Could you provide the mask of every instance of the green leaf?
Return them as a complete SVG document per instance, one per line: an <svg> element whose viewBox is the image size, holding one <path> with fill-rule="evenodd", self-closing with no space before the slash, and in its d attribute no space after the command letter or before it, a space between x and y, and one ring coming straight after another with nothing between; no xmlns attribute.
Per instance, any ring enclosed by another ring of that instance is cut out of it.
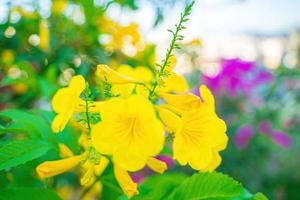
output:
<svg viewBox="0 0 300 200"><path fill-rule="evenodd" d="M52 146L48 143L42 141L36 140L24 140L20 141L14 141L5 145L0 148L0 170L1 170L19 165L25 163L41 156L45 154Z"/></svg>
<svg viewBox="0 0 300 200"><path fill-rule="evenodd" d="M191 200L189 199L202 200L217 200L215 199L224 200L231 200L236 198L241 199L248 199L248 197L242 198L237 198L244 194L244 189L241 184L236 181L228 176L223 174L213 172L215 173L198 173L185 180L177 189L175 189L173 193L169 198L170 199Z"/></svg>
<svg viewBox="0 0 300 200"><path fill-rule="evenodd" d="M254 196L254 200L268 200L268 198L263 194L259 192L258 194L257 192Z"/></svg>
<svg viewBox="0 0 300 200"><path fill-rule="evenodd" d="M174 189L175 188L182 183L182 181L186 179L187 176L183 174L179 173L178 174L174 173L170 173L170 174L167 173L162 175L149 176L143 183L139 188L139 192L140 194L132 198L134 199L131 200L151 200L156 199L154 200L165 199L170 194L171 194Z"/></svg>
<svg viewBox="0 0 300 200"><path fill-rule="evenodd" d="M0 190L0 200L28 200L26 199L35 200L61 200L61 198L53 191L48 189L40 188L9 188L11 189L6 189Z"/></svg>
<svg viewBox="0 0 300 200"><path fill-rule="evenodd" d="M2 132L6 131L6 133L11 131L8 129L15 130L24 130L22 131L26 133L32 138L43 138L48 139L52 137L53 139L54 135L51 130L49 123L42 117L38 115L23 111L15 109L11 109L9 110L5 110L0 113L0 117L1 119L5 119L6 122L8 117L10 119L10 123L7 128L7 130L3 129L2 128Z"/></svg>
<svg viewBox="0 0 300 200"><path fill-rule="evenodd" d="M117 199L124 195L122 190L119 185L114 175L113 169L113 165L110 163L107 167L103 173L100 178L101 183L102 181L103 187L101 197L101 199Z"/></svg>

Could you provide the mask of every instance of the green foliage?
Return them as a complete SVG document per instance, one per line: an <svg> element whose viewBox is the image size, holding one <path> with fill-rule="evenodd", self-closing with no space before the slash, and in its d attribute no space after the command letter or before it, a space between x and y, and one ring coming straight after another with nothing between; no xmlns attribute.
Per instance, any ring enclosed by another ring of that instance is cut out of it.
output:
<svg viewBox="0 0 300 200"><path fill-rule="evenodd" d="M51 145L48 143L42 141L36 140L23 140L21 141L14 141L9 143L5 145L0 148L0 170L1 170L19 165L25 163L41 156L48 152L47 151L51 149Z"/></svg>
<svg viewBox="0 0 300 200"><path fill-rule="evenodd" d="M260 193L255 194L254 196L254 200L268 200L268 198L263 194L259 192Z"/></svg>
<svg viewBox="0 0 300 200"><path fill-rule="evenodd" d="M181 183L187 176L183 174L170 173L170 174L151 176L147 179L146 179L144 183L139 187L140 195L134 197L133 200L143 200L164 199L168 197L177 186L181 184Z"/></svg>
<svg viewBox="0 0 300 200"><path fill-rule="evenodd" d="M117 182L114 175L113 168L112 164L110 163L101 176L100 179L103 185L103 188L101 196L102 199L114 199L123 198L120 196L123 196L123 193Z"/></svg>
<svg viewBox="0 0 300 200"><path fill-rule="evenodd" d="M1 112L0 115L0 120L6 122L5 127L6 128L2 128L0 132L10 133L11 132L22 132L27 134L29 138L37 138L41 139L41 138L45 139L50 140L54 138L54 136L50 127L49 124L42 116L34 114L28 112L15 109L9 109L11 110L6 110Z"/></svg>
<svg viewBox="0 0 300 200"><path fill-rule="evenodd" d="M184 200L189 200L193 199L198 200L254 200L264 200L268 199L262 194L258 193L254 196L247 191L241 184L230 177L221 173L213 172L211 173L197 173L190 177L180 173L167 173L163 175L151 176L143 182L143 184L139 186L140 195L134 197L133 200L177 200L177 199Z"/></svg>
<svg viewBox="0 0 300 200"><path fill-rule="evenodd" d="M173 193L169 199L179 199L183 200L192 199L231 199L238 197L243 193L243 189L242 185L226 175L218 173L198 173L200 174L195 174L189 178L186 179Z"/></svg>
<svg viewBox="0 0 300 200"><path fill-rule="evenodd" d="M149 100L153 99L155 93L155 89L159 86L163 86L163 82L162 77L167 76L167 75L164 70L170 65L170 59L173 55L173 51L176 49L180 49L180 47L178 44L179 41L183 40L183 35L180 35L180 31L187 28L183 24L188 21L188 18L191 13L191 11L195 2L196 1L192 1L191 3L186 6L184 11L180 15L180 19L178 24L175 24L175 30L167 30L172 34L172 38L169 46L166 52L166 54L164 58L161 62L161 64L157 64L158 68L158 72L156 74L156 79L154 83L153 84L152 88L149 93Z"/></svg>
<svg viewBox="0 0 300 200"><path fill-rule="evenodd" d="M8 189L4 189L0 190L0 200L22 200L20 199L27 200L61 200L61 198L53 191L48 189L40 188L12 188Z"/></svg>

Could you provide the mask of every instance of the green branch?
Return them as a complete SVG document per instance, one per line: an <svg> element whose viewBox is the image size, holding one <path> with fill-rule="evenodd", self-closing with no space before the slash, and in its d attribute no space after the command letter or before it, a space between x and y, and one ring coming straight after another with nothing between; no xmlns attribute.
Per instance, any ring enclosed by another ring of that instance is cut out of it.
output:
<svg viewBox="0 0 300 200"><path fill-rule="evenodd" d="M156 78L154 83L149 93L148 99L149 97L150 101L152 99L154 94L155 94L155 89L159 86L159 82L158 80L167 75L165 73L164 71L166 67L170 65L170 59L172 55L173 57L173 50L176 49L180 49L180 47L177 42L183 40L184 36L179 34L181 30L186 29L186 28L183 24L188 21L188 18L191 13L192 8L195 2L196 1L193 1L185 7L184 12L180 14L180 19L178 24L175 24L175 31L169 30L168 30L172 35L172 39L170 44L167 50L165 57L161 62L162 63L157 65L159 68L158 73L156 73Z"/></svg>

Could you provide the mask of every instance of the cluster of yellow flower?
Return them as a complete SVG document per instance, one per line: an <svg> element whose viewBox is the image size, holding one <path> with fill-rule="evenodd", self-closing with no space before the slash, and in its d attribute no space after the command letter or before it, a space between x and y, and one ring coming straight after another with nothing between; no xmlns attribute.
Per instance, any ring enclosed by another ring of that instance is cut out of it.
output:
<svg viewBox="0 0 300 200"><path fill-rule="evenodd" d="M164 146L166 137L169 133L173 138L173 158L183 165L189 164L194 170L213 171L222 162L219 152L227 146L226 124L215 113L214 97L206 86L202 85L200 89L201 97L187 92L188 86L184 78L172 71L174 63L165 69L167 75L163 77L164 84L154 89L159 101L153 101L150 94L153 88L153 74L144 67L131 68L130 66L122 66L116 71L105 65L98 65L96 75L103 84L107 83L111 85L112 95L101 101L88 100L82 97L87 85L83 77L79 75L72 78L68 87L58 90L54 96L52 102L53 109L57 114L52 123L53 132L59 132L63 130L70 119L76 113L81 113L90 114L99 113L101 120L94 124L86 123L86 133L82 134L86 141L85 150L81 155L74 156L65 145L60 145L62 155L69 157L58 161L48 161L41 164L36 169L40 178L45 178L57 175L67 171L79 164L83 170L81 185L91 185L104 170L110 161L113 163L115 176L121 188L129 198L138 193L137 184L133 182L128 172L135 172L147 166L155 172L162 173L167 169L167 164L155 158L161 151Z"/></svg>

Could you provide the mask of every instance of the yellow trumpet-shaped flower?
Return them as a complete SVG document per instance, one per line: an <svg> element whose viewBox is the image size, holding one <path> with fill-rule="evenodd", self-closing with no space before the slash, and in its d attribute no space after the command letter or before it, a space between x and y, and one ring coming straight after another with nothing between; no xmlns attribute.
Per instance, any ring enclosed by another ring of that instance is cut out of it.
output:
<svg viewBox="0 0 300 200"><path fill-rule="evenodd" d="M164 141L164 136L163 125L157 118L153 106L149 100L142 96L136 95L132 95L126 99L118 98L113 98L107 101L105 106L101 110L101 117L102 121L92 127L91 136L93 146L102 154L112 155L114 163L115 163L124 169L130 171L136 171L144 167L149 157L156 156L162 149Z"/></svg>
<svg viewBox="0 0 300 200"><path fill-rule="evenodd" d="M204 171L211 171L218 167L221 162L221 158L219 155L219 151L224 150L227 144L228 138L226 134L226 125L223 120L218 117L215 112L214 97L206 86L201 86L200 89L201 98L191 94L181 95L166 94L162 95L167 104L167 105L158 107L160 117L165 125L174 132L173 151L174 149L174 159L177 159L181 165L185 165L188 163L193 169ZM180 125L176 126L173 124L179 121L181 121Z"/></svg>
<svg viewBox="0 0 300 200"><path fill-rule="evenodd" d="M117 180L124 193L126 194L129 199L135 195L139 193L137 189L137 184L133 182L133 181L130 176L126 170L124 170L116 164L114 164L114 173Z"/></svg>
<svg viewBox="0 0 300 200"><path fill-rule="evenodd" d="M169 60L169 65L167 65L164 71L167 75L164 77L163 78L163 83L164 81L163 87L158 88L158 91L161 92L171 92L180 93L187 92L189 89L188 83L187 82L184 77L185 76L180 75L173 71L177 61L175 56L171 56Z"/></svg>
<svg viewBox="0 0 300 200"><path fill-rule="evenodd" d="M87 200L98 199L97 196L98 198L101 194L103 186L101 182L99 181L95 183L82 198L82 200Z"/></svg>
<svg viewBox="0 0 300 200"><path fill-rule="evenodd" d="M189 89L188 83L187 82L183 76L176 73L172 71L168 73L167 77L165 77L164 82L164 87L159 88L160 92L171 92L180 93L187 92Z"/></svg>
<svg viewBox="0 0 300 200"><path fill-rule="evenodd" d="M63 158L70 157L74 156L73 152L70 150L68 146L62 143L59 143L59 152L61 157Z"/></svg>
<svg viewBox="0 0 300 200"><path fill-rule="evenodd" d="M100 163L96 165L93 161L89 160L88 160L81 166L83 171L82 176L80 180L81 185L87 187L94 183L95 179L96 181L96 176L100 176L109 164L109 160L106 157L102 156L100 160Z"/></svg>
<svg viewBox="0 0 300 200"><path fill-rule="evenodd" d="M60 160L52 161L47 161L37 166L36 171L38 175L41 179L43 179L55 176L63 173L70 170L80 163L80 156L74 156L72 157Z"/></svg>
<svg viewBox="0 0 300 200"><path fill-rule="evenodd" d="M139 82L139 81L135 79L117 72L106 65L98 65L97 67L96 74L101 80L105 82L106 81L112 84L120 84L135 83Z"/></svg>
<svg viewBox="0 0 300 200"><path fill-rule="evenodd" d="M94 172L95 163L93 161L89 160L88 160L81 166L83 169L83 174L80 180L81 185L87 187L91 185L96 179Z"/></svg>
<svg viewBox="0 0 300 200"><path fill-rule="evenodd" d="M149 84L153 78L153 74L148 68L141 66L140 66L133 68L131 66L127 65L121 65L117 70L117 72L128 77L130 77L140 82L145 84ZM138 85L133 83L128 83L126 84L114 84L112 87L112 91L114 94L118 94L124 97L127 97L131 95L134 90L136 94L140 94L144 96L148 96L148 91L146 87L142 85Z"/></svg>
<svg viewBox="0 0 300 200"><path fill-rule="evenodd" d="M40 45L39 43L40 48L44 51L48 51L49 50L50 42L50 34L48 22L46 20L42 20L39 25L39 29Z"/></svg>
<svg viewBox="0 0 300 200"><path fill-rule="evenodd" d="M155 158L152 157L148 159L147 162L147 166L152 170L160 174L163 174L167 169L167 165L166 163Z"/></svg>
<svg viewBox="0 0 300 200"><path fill-rule="evenodd" d="M79 109L82 101L80 98L80 95L85 88L85 82L84 78L80 75L72 77L72 78L68 87L60 89L57 91L52 100L52 107L53 109L57 114L52 123L52 130L56 133L63 130L65 127L69 119L71 118L75 111Z"/></svg>
<svg viewBox="0 0 300 200"><path fill-rule="evenodd" d="M106 157L102 156L100 160L100 163L97 165L95 165L95 174L98 176L100 176L104 171L108 165L109 163L109 161Z"/></svg>

